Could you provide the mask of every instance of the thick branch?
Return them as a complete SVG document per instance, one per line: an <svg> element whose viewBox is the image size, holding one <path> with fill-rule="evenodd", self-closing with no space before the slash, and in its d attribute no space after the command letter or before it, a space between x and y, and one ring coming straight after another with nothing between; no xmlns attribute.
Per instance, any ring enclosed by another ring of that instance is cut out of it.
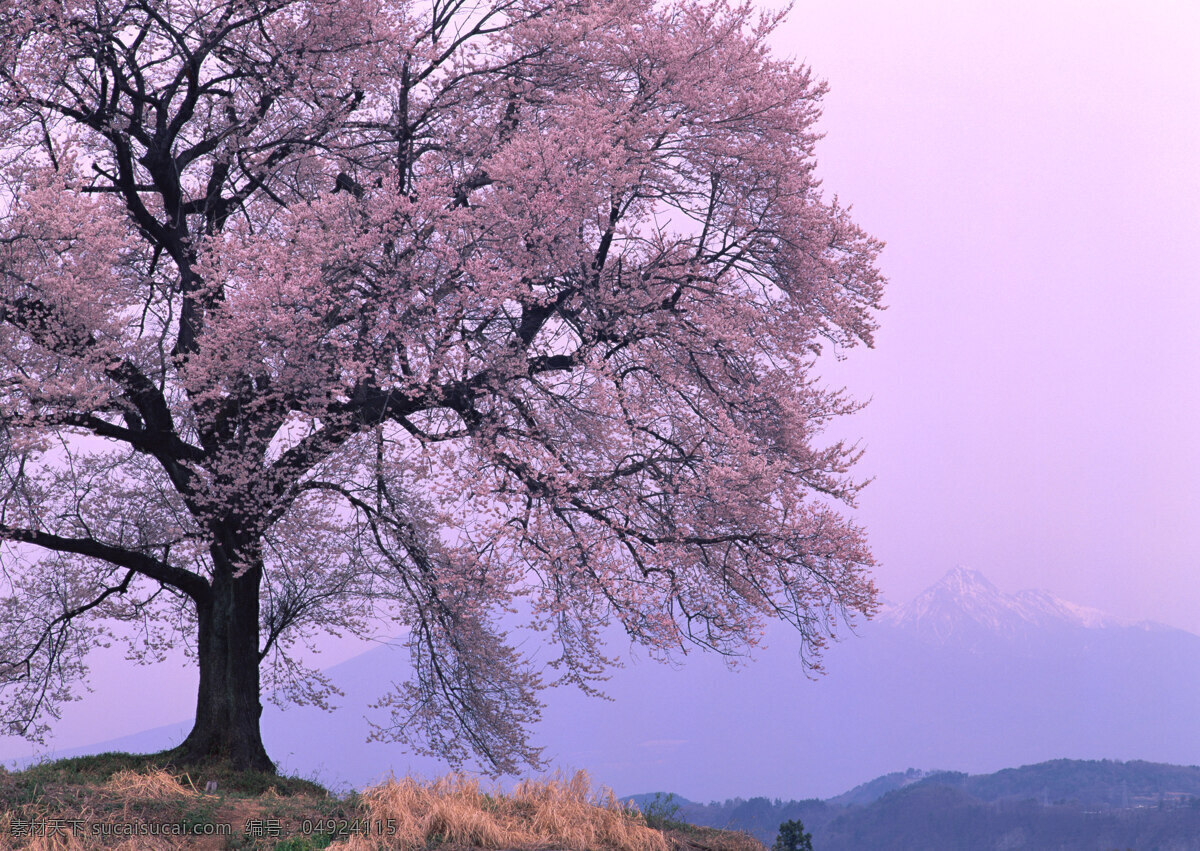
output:
<svg viewBox="0 0 1200 851"><path fill-rule="evenodd" d="M117 566L126 568L166 585L176 588L198 603L205 602L210 594L210 586L201 576L169 564L146 554L108 544L89 538L67 538L38 530L15 527L0 522L0 539L37 546L55 552L80 555L105 561Z"/></svg>
<svg viewBox="0 0 1200 851"><path fill-rule="evenodd" d="M77 425L103 437L120 440L156 458L167 472L177 490L186 497L190 495L192 474L181 462L200 462L203 458L202 451L181 439L176 432L173 415L160 389L132 361L120 360L105 368L105 374L120 387L122 396L137 413L136 417L128 410L125 416L130 428L121 428L90 414L67 412L49 415L46 419L65 425ZM94 335L84 332L74 335L62 333L62 328L55 324L55 309L39 299L17 297L7 306L0 302L0 324L9 323L27 333L35 342L60 355L82 358L97 345Z"/></svg>

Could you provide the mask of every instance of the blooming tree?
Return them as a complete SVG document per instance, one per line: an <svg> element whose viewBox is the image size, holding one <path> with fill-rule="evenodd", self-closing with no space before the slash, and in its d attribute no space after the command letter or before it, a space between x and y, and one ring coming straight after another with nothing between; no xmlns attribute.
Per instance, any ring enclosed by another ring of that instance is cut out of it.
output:
<svg viewBox="0 0 1200 851"><path fill-rule="evenodd" d="M181 634L200 671L196 720L181 757L272 771L259 734L260 695L323 703L329 685L295 661L295 650L325 632L367 634L398 621L412 650L412 678L382 700L392 717L379 731L456 761L473 754L501 772L539 759L526 737L543 686L566 682L593 691L609 663L599 637L611 625L662 657L693 647L742 654L776 617L797 627L808 664L842 617L872 611L871 557L861 531L837 511L855 498L854 447L818 438L824 423L856 406L810 374L819 351L870 342L883 284L874 262L880 247L820 192L812 158L822 86L805 67L772 57L765 40L779 19L716 0L0 0L0 682L6 731L41 737L86 671L86 649L116 635L142 660L157 658ZM557 655L540 669L507 642L499 618L520 609Z"/></svg>

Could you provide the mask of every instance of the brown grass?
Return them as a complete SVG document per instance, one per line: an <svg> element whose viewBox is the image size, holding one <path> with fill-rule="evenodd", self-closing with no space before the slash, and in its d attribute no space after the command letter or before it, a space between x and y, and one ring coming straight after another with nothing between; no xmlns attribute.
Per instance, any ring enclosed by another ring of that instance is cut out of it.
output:
<svg viewBox="0 0 1200 851"><path fill-rule="evenodd" d="M28 844L21 847L26 851L90 851L98 847L87 840L68 835L52 837L36 837ZM173 851L178 848L179 844L172 844L166 840L144 837L137 839L127 839L116 845L106 846L106 851ZM4 840L0 839L0 847L4 847Z"/></svg>
<svg viewBox="0 0 1200 851"><path fill-rule="evenodd" d="M386 849L420 849L439 844L497 849L563 849L567 851L668 851L669 845L662 832L648 828L640 814L621 805L607 788L592 793L587 773L579 772L569 779L559 775L539 781L523 781L510 795L483 792L477 780L461 775L450 775L429 783L393 778L362 793L362 805L372 822L392 823L397 832L390 836L352 836L346 846L347 851Z"/></svg>
<svg viewBox="0 0 1200 851"><path fill-rule="evenodd" d="M151 769L149 773L142 773L132 770L117 771L101 788L107 792L129 798L140 800L160 801L199 794L188 778L190 789L182 785L179 779L160 769Z"/></svg>
<svg viewBox="0 0 1200 851"><path fill-rule="evenodd" d="M15 774L0 769L0 851L162 851L167 848L200 851L274 851L278 846L307 851L328 847L333 851L460 851L465 848L552 851L766 851L748 836L672 823L663 832L649 827L641 813L618 802L610 790L592 791L586 773L523 782L510 793L482 790L478 780L454 774L431 782L394 778L343 801L329 796L313 785L285 778L252 778L252 791L233 774L221 775L223 789L215 794L201 793L189 775L158 760L111 754L41 765ZM91 835L91 826L102 825L232 825L232 835L178 836L150 835L131 837L114 832ZM30 825L54 820L82 822L85 832L81 837L66 829L56 835L30 836ZM250 820L272 820L282 831L274 836L246 836L241 828ZM312 824L338 825L336 835L312 833ZM355 833L353 825L371 826L369 832ZM13 829L18 819L24 826L23 834Z"/></svg>

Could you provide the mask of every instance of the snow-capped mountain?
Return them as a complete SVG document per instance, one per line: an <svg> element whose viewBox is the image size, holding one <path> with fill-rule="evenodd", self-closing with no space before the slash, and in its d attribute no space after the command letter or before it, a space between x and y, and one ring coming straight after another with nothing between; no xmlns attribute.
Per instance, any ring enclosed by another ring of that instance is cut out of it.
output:
<svg viewBox="0 0 1200 851"><path fill-rule="evenodd" d="M1012 641L1037 640L1045 630L1098 629L1135 626L1132 622L1086 607L1064 601L1043 590L1026 590L1011 594L1002 592L979 572L958 567L949 572L938 582L904 605L885 608L876 621L881 625L914 633L934 642L956 641L977 644L982 641L1001 639Z"/></svg>

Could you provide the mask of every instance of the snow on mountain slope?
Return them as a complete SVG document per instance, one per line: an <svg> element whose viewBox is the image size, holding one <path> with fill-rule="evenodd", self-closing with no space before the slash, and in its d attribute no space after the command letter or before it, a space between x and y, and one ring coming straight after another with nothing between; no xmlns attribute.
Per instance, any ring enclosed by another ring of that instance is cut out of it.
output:
<svg viewBox="0 0 1200 851"><path fill-rule="evenodd" d="M1106 614L1098 610L1066 602L1043 590L1026 590L1011 594L1002 592L979 572L957 567L906 605L885 607L876 620L879 624L916 633L935 642L990 639L1020 639L1049 630L1098 629L1135 626L1133 622Z"/></svg>

